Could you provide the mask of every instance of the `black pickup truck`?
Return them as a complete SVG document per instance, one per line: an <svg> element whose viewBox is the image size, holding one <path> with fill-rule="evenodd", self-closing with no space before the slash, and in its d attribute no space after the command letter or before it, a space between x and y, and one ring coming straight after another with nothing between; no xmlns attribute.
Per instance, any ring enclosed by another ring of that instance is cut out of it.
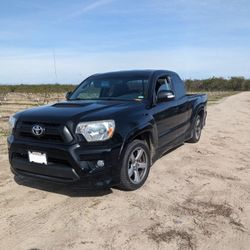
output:
<svg viewBox="0 0 250 250"><path fill-rule="evenodd" d="M205 123L207 98L206 94L196 95L187 95L184 83L177 74L171 71L159 70L138 70L134 71L123 71L92 75L81 83L73 92L67 93L66 101L29 109L15 114L9 119L10 127L12 132L8 138L9 158L12 172L17 175L27 176L65 183L80 183L84 186L99 187L107 187L118 186L125 190L134 190L142 186L147 179L151 165L167 151L187 141L195 143L200 139L201 131Z"/></svg>

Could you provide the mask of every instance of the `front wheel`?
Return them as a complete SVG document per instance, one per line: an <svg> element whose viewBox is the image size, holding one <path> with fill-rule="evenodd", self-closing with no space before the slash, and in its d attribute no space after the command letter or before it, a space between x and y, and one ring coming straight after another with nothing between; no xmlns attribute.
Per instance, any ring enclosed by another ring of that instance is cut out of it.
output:
<svg viewBox="0 0 250 250"><path fill-rule="evenodd" d="M151 162L150 157L150 153L148 145L145 141L137 140L132 141L127 147L122 163L122 165L120 173L120 183L119 187L123 189L123 190L132 191L137 189L141 187L145 182L148 176L150 168Z"/></svg>

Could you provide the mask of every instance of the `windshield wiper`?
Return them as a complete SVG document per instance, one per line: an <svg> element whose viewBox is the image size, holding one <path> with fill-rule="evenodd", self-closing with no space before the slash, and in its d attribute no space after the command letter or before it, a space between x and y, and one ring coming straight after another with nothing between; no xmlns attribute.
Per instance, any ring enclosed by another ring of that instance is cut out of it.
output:
<svg viewBox="0 0 250 250"><path fill-rule="evenodd" d="M104 100L119 101L131 101L131 99L120 98L116 98L112 97L114 98L110 97L105 97L97 99L100 100Z"/></svg>
<svg viewBox="0 0 250 250"><path fill-rule="evenodd" d="M68 99L68 101L83 100L84 100L86 99L79 98L75 98L73 99Z"/></svg>
<svg viewBox="0 0 250 250"><path fill-rule="evenodd" d="M83 100L85 101L90 100L99 100L99 98L90 98L88 99L84 98L86 99L82 98L75 98L73 99L69 99L69 101Z"/></svg>

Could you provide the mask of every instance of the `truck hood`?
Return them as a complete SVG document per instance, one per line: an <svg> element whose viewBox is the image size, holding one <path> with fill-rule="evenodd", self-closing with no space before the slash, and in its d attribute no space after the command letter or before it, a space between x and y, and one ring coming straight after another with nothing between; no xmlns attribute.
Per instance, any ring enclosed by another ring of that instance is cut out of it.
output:
<svg viewBox="0 0 250 250"><path fill-rule="evenodd" d="M116 113L129 110L130 109L141 108L145 108L145 103L140 101L103 101L87 101L67 101L56 103L51 105L47 105L29 109L21 112L17 114L18 119L27 121L46 122L65 123L70 120L74 122L75 121L99 120L108 119L112 119Z"/></svg>

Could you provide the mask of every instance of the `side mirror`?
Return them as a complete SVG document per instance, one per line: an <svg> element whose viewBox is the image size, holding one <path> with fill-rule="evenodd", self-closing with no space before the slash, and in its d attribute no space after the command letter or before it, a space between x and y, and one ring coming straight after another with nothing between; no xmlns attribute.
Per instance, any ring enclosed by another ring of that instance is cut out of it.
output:
<svg viewBox="0 0 250 250"><path fill-rule="evenodd" d="M72 92L67 92L65 96L67 101L68 99L69 101L70 95L71 97Z"/></svg>
<svg viewBox="0 0 250 250"><path fill-rule="evenodd" d="M175 97L174 92L170 90L162 90L158 92L157 97L157 102L163 102L174 99Z"/></svg>

